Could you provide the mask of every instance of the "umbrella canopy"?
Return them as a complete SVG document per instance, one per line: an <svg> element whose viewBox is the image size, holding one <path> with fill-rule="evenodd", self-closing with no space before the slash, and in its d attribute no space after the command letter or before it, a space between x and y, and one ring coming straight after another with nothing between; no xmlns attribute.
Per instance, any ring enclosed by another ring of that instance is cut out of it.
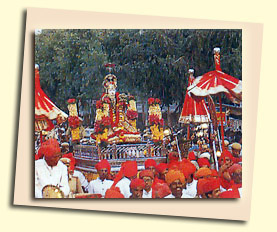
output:
<svg viewBox="0 0 277 232"><path fill-rule="evenodd" d="M66 121L68 115L59 109L48 97L41 88L40 84L39 69L38 65L35 65L35 131L39 131L46 130L48 131L53 129L55 127L54 126L51 120L55 120L59 123Z"/></svg>
<svg viewBox="0 0 277 232"><path fill-rule="evenodd" d="M208 72L201 76L196 78L192 85L188 87L188 94L192 94L198 96L204 97L209 95L213 95L221 93L225 93L226 95L231 101L236 103L241 100L242 96L242 81L223 72L222 71L220 65L220 51L219 47L214 49L215 70Z"/></svg>
<svg viewBox="0 0 277 232"><path fill-rule="evenodd" d="M192 97L187 94L186 94L183 106L182 112L179 119L179 123L189 124L190 123L205 123L210 122L210 119L208 110L203 97L199 97L195 96ZM194 71L193 69L189 69L189 75L190 73L188 84L189 87L192 84L195 79L193 75Z"/></svg>

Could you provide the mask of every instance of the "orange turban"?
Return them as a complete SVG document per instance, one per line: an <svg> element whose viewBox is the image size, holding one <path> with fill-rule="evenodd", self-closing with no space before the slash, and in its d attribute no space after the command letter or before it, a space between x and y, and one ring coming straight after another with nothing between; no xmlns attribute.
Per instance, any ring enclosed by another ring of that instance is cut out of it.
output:
<svg viewBox="0 0 277 232"><path fill-rule="evenodd" d="M208 159L206 158L199 158L197 161L198 164L200 168L206 165L209 167L210 167L210 163Z"/></svg>
<svg viewBox="0 0 277 232"><path fill-rule="evenodd" d="M201 178L205 177L204 178L208 177L212 175L212 171L208 168L204 168L206 167L202 168L198 169L198 170L195 174L195 178L197 179Z"/></svg>
<svg viewBox="0 0 277 232"><path fill-rule="evenodd" d="M202 179L198 180L197 185L197 191L198 195L203 195L201 194L207 193L216 189L220 187L220 180L218 179L213 178L210 178L206 179Z"/></svg>
<svg viewBox="0 0 277 232"><path fill-rule="evenodd" d="M123 172L124 176L129 178L130 177L136 176L137 174L137 162L135 161L126 161L124 164L123 168Z"/></svg>
<svg viewBox="0 0 277 232"><path fill-rule="evenodd" d="M130 189L134 189L138 187L142 187L144 190L145 184L144 180L135 178L135 179L132 180L130 184Z"/></svg>
<svg viewBox="0 0 277 232"><path fill-rule="evenodd" d="M41 149L42 149L41 152L45 157L51 157L59 153L61 153L60 146L59 147L59 142L55 139L50 139L48 140L43 143L42 142Z"/></svg>
<svg viewBox="0 0 277 232"><path fill-rule="evenodd" d="M139 173L139 178L143 179L143 177L151 177L149 178L154 179L154 175L152 171L148 170L144 170Z"/></svg>
<svg viewBox="0 0 277 232"><path fill-rule="evenodd" d="M195 173L196 169L195 165L190 162L185 163L183 166L182 164L182 169L181 167L183 173L186 178L188 178L190 175Z"/></svg>
<svg viewBox="0 0 277 232"><path fill-rule="evenodd" d="M107 190L106 189L105 198L124 198L124 195L122 195L119 188L117 187L113 187L111 188Z"/></svg>
<svg viewBox="0 0 277 232"><path fill-rule="evenodd" d="M104 159L102 160L98 163L95 165L95 167L97 170L98 171L105 168L107 169L110 174L111 166L107 160L105 159Z"/></svg>
<svg viewBox="0 0 277 232"><path fill-rule="evenodd" d="M185 178L184 176L180 171L176 170L171 170L166 174L165 179L167 184L169 185L173 182L177 180L180 180L184 185L185 183Z"/></svg>
<svg viewBox="0 0 277 232"><path fill-rule="evenodd" d="M144 167L145 165L145 169L146 169L152 166L156 168L157 165L155 160L151 159L147 159L145 162Z"/></svg>
<svg viewBox="0 0 277 232"><path fill-rule="evenodd" d="M169 166L165 163L161 163L156 166L156 170L160 173L164 172L168 167Z"/></svg>

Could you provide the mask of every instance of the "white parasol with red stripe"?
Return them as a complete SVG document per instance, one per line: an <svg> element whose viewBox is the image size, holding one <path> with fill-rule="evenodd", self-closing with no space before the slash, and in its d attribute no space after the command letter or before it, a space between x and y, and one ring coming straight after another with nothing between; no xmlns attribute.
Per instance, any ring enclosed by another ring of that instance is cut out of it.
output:
<svg viewBox="0 0 277 232"><path fill-rule="evenodd" d="M40 83L39 70L39 66L35 64L35 131L41 131L45 130L47 131L51 130L55 127L54 126L51 120L55 120L59 123L66 121L68 115L58 108L48 97L41 88Z"/></svg>

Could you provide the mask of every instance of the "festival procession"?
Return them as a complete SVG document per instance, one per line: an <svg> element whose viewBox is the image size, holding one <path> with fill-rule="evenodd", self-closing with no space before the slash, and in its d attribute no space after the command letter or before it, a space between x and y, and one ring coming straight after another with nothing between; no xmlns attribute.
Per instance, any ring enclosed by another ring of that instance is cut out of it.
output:
<svg viewBox="0 0 277 232"><path fill-rule="evenodd" d="M133 30L129 31L97 30L44 30L38 30L35 35L35 111L34 154L35 170L34 198L118 198L136 199L141 198L242 198L242 91L241 64L241 36L241 31L169 30ZM194 39L199 38L195 53L186 47L174 50ZM207 46L207 55L200 55L205 51L201 47ZM210 41L208 47L205 41Z"/></svg>

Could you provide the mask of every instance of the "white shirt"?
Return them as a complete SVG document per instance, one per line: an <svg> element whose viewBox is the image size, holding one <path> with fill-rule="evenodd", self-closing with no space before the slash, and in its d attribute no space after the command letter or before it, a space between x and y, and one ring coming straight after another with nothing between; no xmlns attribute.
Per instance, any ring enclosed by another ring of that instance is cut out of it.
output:
<svg viewBox="0 0 277 232"><path fill-rule="evenodd" d="M143 193L142 198L152 198L152 187L151 190L148 192L143 189Z"/></svg>
<svg viewBox="0 0 277 232"><path fill-rule="evenodd" d="M103 198L104 197L107 189L108 189L112 186L113 182L114 181L104 179L104 181L100 180L99 176L96 180L94 180L90 181L88 188L88 192L94 194L101 194Z"/></svg>
<svg viewBox="0 0 277 232"><path fill-rule="evenodd" d="M130 198L131 194L132 195L130 191L130 186L131 180L129 178L123 177L116 185L117 188L118 186L122 195L123 193L124 197L125 198Z"/></svg>
<svg viewBox="0 0 277 232"><path fill-rule="evenodd" d="M48 166L48 165L44 159L40 159L36 161L35 162L35 198L42 198L42 191L43 187L47 185L51 185L58 186L63 192L65 196L68 196L70 189L68 182L68 174L66 165L65 165L60 161L58 161L57 165L53 167Z"/></svg>
<svg viewBox="0 0 277 232"><path fill-rule="evenodd" d="M182 193L181 199L182 198L194 198L189 195ZM163 198L174 198L176 197L172 194L169 195Z"/></svg>
<svg viewBox="0 0 277 232"><path fill-rule="evenodd" d="M74 170L73 176L76 177L78 177L80 181L82 187L84 187L87 192L88 190L88 186L89 184L87 180L83 174L83 173L77 170Z"/></svg>
<svg viewBox="0 0 277 232"><path fill-rule="evenodd" d="M183 194L191 196L193 198L195 198L197 194L197 180L193 179L194 180L190 183L187 183L186 185L186 189L183 189L183 193L182 191Z"/></svg>

